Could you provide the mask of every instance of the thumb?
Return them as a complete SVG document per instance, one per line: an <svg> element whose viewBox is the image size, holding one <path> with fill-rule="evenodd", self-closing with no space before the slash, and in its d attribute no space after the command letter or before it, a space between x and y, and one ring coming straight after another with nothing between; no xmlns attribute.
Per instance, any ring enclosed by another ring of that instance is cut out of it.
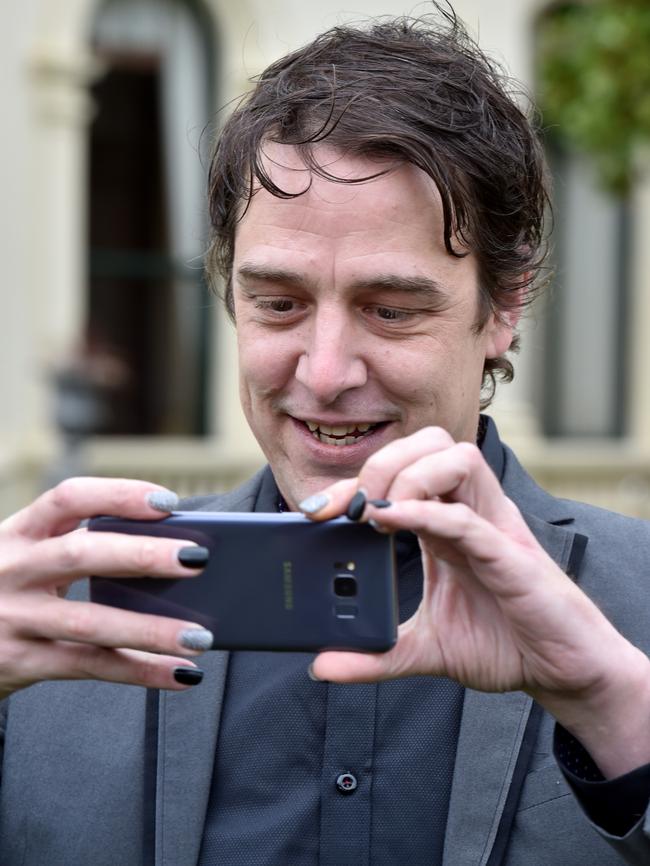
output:
<svg viewBox="0 0 650 866"><path fill-rule="evenodd" d="M353 495L358 491L358 478L350 478L341 480L318 492L308 497L299 503L299 508L309 518L317 521L326 520L339 516L344 513Z"/></svg>
<svg viewBox="0 0 650 866"><path fill-rule="evenodd" d="M392 678L396 676L389 658L393 651L387 653L371 654L352 652L328 651L319 654L310 666L309 674L312 679L338 683L367 683Z"/></svg>

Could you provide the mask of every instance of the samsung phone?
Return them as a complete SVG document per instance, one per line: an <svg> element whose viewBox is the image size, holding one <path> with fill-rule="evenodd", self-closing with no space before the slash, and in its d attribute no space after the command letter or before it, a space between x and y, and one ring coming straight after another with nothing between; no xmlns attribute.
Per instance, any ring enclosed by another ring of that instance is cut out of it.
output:
<svg viewBox="0 0 650 866"><path fill-rule="evenodd" d="M111 517L96 517L89 522L89 530L187 539L210 549L209 563L198 576L178 579L92 577L90 599L101 604L199 622L214 633L216 649L316 651L334 649L380 652L392 648L397 637L397 613L393 537L344 518L315 523L298 514L193 512L179 512L159 521L137 521Z"/></svg>

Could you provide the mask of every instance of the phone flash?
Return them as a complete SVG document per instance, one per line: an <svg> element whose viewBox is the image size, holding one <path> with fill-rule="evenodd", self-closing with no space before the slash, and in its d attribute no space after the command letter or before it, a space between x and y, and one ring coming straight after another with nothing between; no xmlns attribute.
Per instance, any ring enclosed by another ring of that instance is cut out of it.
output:
<svg viewBox="0 0 650 866"><path fill-rule="evenodd" d="M346 564L347 571L354 571L356 566L355 562L351 561Z"/></svg>

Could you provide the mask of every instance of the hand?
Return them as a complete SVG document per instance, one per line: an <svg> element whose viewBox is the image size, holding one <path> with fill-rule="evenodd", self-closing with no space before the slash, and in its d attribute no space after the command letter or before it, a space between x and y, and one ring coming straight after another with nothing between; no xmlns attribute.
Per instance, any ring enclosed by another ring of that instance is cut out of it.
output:
<svg viewBox="0 0 650 866"><path fill-rule="evenodd" d="M148 504L147 495L163 489L147 482L89 478L67 480L0 524L0 698L40 680L89 678L180 690L184 686L177 680L199 679L201 674L193 663L177 654L196 655L186 645L209 640L210 634L194 623L124 611L88 602L70 601L62 597L72 581L88 575L192 577L198 571L183 567L178 560L179 549L194 545L187 541L91 532L77 528L81 520L99 514L151 520L165 516Z"/></svg>
<svg viewBox="0 0 650 866"><path fill-rule="evenodd" d="M341 481L324 491L330 502L314 516L323 520L343 513L356 490L363 489L369 498L390 500L389 508L366 507L363 520L374 519L385 531L410 530L419 536L424 574L423 598L415 616L400 626L397 645L386 654L372 655L327 652L319 655L312 666L315 677L338 682L367 681L418 674L446 675L473 689L495 692L524 689L582 741L604 772L622 773L620 759L635 766L650 759L650 746L646 732L650 717L650 664L647 658L620 635L588 597L555 564L537 542L513 502L508 499L475 445L454 442L445 431L430 427L388 445L368 459L357 479ZM643 740L643 759L633 749L624 756L610 754L612 727L621 740ZM631 721L630 694L639 708L638 719Z"/></svg>

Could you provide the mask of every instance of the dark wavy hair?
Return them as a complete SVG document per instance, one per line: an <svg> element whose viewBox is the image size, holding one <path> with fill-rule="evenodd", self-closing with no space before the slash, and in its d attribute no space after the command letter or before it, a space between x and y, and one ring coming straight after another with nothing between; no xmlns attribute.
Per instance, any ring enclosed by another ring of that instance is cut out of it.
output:
<svg viewBox="0 0 650 866"><path fill-rule="evenodd" d="M264 165L264 143L275 142L296 147L307 166L316 174L339 183L362 183L372 178L340 178L318 162L314 146L324 142L347 156L367 157L382 163L374 178L402 163L414 163L434 181L441 196L444 222L444 244L449 255L461 257L470 249L478 263L480 303L476 329L479 333L491 312L501 313L532 301L545 255L544 216L548 202L545 165L541 145L534 127L517 104L518 94L500 68L483 54L450 8L435 4L438 14L417 19L405 17L374 20L364 26L336 26L316 38L313 42L271 64L256 80L254 89L240 101L225 124L214 151L209 172L209 200L212 236L207 256L208 273L213 285L220 276L225 282L224 304L233 317L232 266L237 225L256 190L262 187L281 199L297 196L275 185ZM507 357L485 360L482 407L492 400L497 378L510 382L514 369Z"/></svg>

